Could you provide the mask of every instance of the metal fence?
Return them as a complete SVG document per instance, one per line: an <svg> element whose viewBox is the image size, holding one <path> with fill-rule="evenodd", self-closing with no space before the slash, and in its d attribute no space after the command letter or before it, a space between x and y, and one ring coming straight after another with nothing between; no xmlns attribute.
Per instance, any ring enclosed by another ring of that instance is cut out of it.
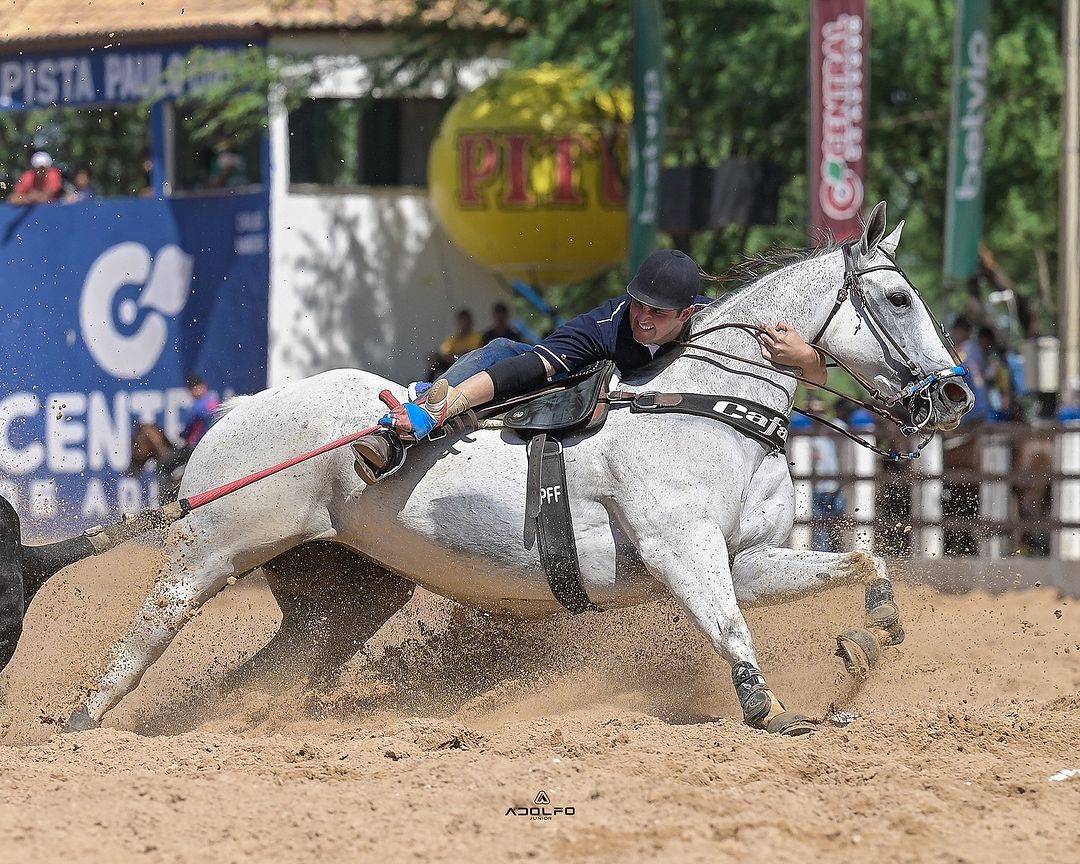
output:
<svg viewBox="0 0 1080 864"><path fill-rule="evenodd" d="M796 492L796 520L791 542L796 548L867 549L884 555L923 558L955 556L995 559L1017 556L1067 561L1080 560L1080 424L988 424L973 430L955 431L935 438L916 461L890 464L842 436L827 429L793 430L787 450ZM883 446L892 443L869 432L860 437Z"/></svg>

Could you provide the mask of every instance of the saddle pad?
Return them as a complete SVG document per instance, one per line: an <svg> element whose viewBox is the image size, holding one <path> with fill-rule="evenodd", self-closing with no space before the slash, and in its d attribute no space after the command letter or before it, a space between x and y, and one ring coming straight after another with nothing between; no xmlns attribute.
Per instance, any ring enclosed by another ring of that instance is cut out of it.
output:
<svg viewBox="0 0 1080 864"><path fill-rule="evenodd" d="M503 421L506 427L522 433L556 432L570 430L586 424L593 416L600 394L610 379L615 367L613 362L606 360L592 365L581 373L581 380L565 389L539 396L509 411Z"/></svg>

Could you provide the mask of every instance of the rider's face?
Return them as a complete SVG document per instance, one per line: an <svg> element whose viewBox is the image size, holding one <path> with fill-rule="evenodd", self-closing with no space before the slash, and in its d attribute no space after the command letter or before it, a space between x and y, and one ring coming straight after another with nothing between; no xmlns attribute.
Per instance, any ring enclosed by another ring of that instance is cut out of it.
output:
<svg viewBox="0 0 1080 864"><path fill-rule="evenodd" d="M632 335L639 344L663 345L679 337L693 310L693 306L680 310L671 310L655 309L632 298L630 309Z"/></svg>

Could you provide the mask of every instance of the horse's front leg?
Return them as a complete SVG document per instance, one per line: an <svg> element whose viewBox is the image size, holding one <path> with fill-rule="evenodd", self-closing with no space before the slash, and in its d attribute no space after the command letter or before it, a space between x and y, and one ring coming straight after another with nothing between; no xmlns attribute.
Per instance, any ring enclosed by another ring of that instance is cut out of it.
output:
<svg viewBox="0 0 1080 864"><path fill-rule="evenodd" d="M731 665L733 681L746 723L753 727L783 734L795 735L813 731L814 725L808 718L787 710L768 686L759 668L750 632L737 601L728 560L727 543L718 525L698 520L688 520L684 511L660 516L654 513L646 530L636 532L639 554L650 571L663 582L722 657Z"/></svg>
<svg viewBox="0 0 1080 864"><path fill-rule="evenodd" d="M879 660L882 648L901 644L905 635L900 620L900 612L883 559L865 552L835 553L795 550L773 546L759 546L741 551L733 559L733 577L738 599L743 602L782 602L840 585L863 583L865 590L865 620L863 626L846 630L837 637L837 654L843 659L848 670L854 677L864 677Z"/></svg>
<svg viewBox="0 0 1080 864"><path fill-rule="evenodd" d="M865 585L865 626L844 631L837 639L838 653L853 676L862 677L879 660L881 647L900 644L904 637L898 606L882 559L861 551L840 554L782 549L793 525L795 510L794 489L786 460L766 457L752 476L739 520L739 539L734 549L733 578L739 602L783 601L839 585L861 583Z"/></svg>

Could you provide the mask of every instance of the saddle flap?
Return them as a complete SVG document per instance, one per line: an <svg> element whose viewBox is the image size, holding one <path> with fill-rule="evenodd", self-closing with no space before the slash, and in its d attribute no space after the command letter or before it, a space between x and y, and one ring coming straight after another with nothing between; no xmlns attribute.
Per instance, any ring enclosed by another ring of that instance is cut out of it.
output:
<svg viewBox="0 0 1080 864"><path fill-rule="evenodd" d="M615 368L613 361L605 360L592 365L579 374L580 380L563 389L541 395L508 411L503 420L505 426L519 432L554 432L571 430L587 424L599 422L604 418L595 416L599 398L610 380Z"/></svg>

